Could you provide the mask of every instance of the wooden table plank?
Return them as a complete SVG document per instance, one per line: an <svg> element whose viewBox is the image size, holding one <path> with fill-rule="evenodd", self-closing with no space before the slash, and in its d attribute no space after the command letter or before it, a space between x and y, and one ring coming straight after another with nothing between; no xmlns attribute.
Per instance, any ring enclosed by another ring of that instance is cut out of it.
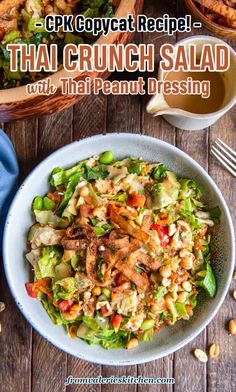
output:
<svg viewBox="0 0 236 392"><path fill-rule="evenodd" d="M73 140L78 140L82 138L99 134L105 133L106 129L107 105L107 97L101 94L97 96L93 95L87 97L77 105L74 106L73 132Z"/></svg>
<svg viewBox="0 0 236 392"><path fill-rule="evenodd" d="M236 280L231 282L231 287L223 304L220 310L208 327L208 343L219 343L221 352L219 359L209 361L208 366L208 392L215 392L234 391L236 382L236 369L235 365L236 341L235 337L229 336L228 329L228 320L236 318L235 305L235 301L232 296L233 289L236 289ZM235 209L236 203L235 180L216 160L213 156L209 156L209 172L211 176L221 190L228 205L232 216L233 222L236 220L236 213ZM236 149L235 128L236 106L230 112L211 127L209 148L214 141L219 137L235 149Z"/></svg>
<svg viewBox="0 0 236 392"><path fill-rule="evenodd" d="M1 261L0 272L0 300L4 302L6 306L5 311L0 314L0 321L2 325L2 331L0 337L0 351L2 355L0 377L1 392L14 391L30 391L31 383L31 363L32 333L30 325L26 321L18 309L11 295L4 276ZM23 121L10 124L5 124L5 131L11 139L15 147L19 162L20 168L20 181L24 178L36 163L37 131L37 121L34 120L30 121Z"/></svg>

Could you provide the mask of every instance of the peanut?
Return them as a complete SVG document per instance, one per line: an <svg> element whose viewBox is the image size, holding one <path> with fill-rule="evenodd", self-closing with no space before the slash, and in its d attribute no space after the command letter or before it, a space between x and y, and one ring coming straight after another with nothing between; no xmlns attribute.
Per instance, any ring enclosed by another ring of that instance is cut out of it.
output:
<svg viewBox="0 0 236 392"><path fill-rule="evenodd" d="M233 296L236 301L236 290L233 291Z"/></svg>
<svg viewBox="0 0 236 392"><path fill-rule="evenodd" d="M92 294L95 296L99 296L100 295L102 290L101 291L101 287L97 286L92 289Z"/></svg>
<svg viewBox="0 0 236 392"><path fill-rule="evenodd" d="M236 319L233 319L229 321L229 331L230 335L235 336L236 334Z"/></svg>
<svg viewBox="0 0 236 392"><path fill-rule="evenodd" d="M214 344L211 345L209 349L209 354L211 358L215 358L219 356L220 352L220 348L219 345L214 343Z"/></svg>
<svg viewBox="0 0 236 392"><path fill-rule="evenodd" d="M2 302L0 302L0 312L4 311L5 309L5 304Z"/></svg>
<svg viewBox="0 0 236 392"><path fill-rule="evenodd" d="M193 265L193 258L191 253L190 255L188 255L182 258L181 262L180 263L181 267L187 270L188 270L192 269Z"/></svg>
<svg viewBox="0 0 236 392"><path fill-rule="evenodd" d="M169 278L171 274L172 270L171 272L171 267L169 266L162 266L161 268L160 266L159 272L161 276L161 277L165 278Z"/></svg>
<svg viewBox="0 0 236 392"><path fill-rule="evenodd" d="M206 353L200 349L195 349L194 352L195 357L201 362L206 363L208 361L208 357Z"/></svg>
<svg viewBox="0 0 236 392"><path fill-rule="evenodd" d="M180 292L178 296L178 301L181 302L185 302L187 298L188 294L186 291L182 291L184 292Z"/></svg>
<svg viewBox="0 0 236 392"><path fill-rule="evenodd" d="M139 344L138 339L134 338L133 338L127 343L126 348L128 349L132 349L136 348Z"/></svg>
<svg viewBox="0 0 236 392"><path fill-rule="evenodd" d="M161 282L164 287L168 287L171 283L170 279L167 278L163 278L162 281L163 282Z"/></svg>

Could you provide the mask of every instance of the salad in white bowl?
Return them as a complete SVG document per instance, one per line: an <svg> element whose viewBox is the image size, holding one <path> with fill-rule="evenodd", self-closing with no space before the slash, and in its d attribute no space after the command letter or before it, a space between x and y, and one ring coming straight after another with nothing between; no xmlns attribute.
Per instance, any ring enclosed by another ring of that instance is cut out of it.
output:
<svg viewBox="0 0 236 392"><path fill-rule="evenodd" d="M28 232L28 243L30 250L25 256L33 267L34 281L26 283L26 289L30 297L39 299L54 324L63 325L71 338L80 338L91 344L100 344L104 349L119 348L134 348L142 341L151 341L154 335L167 325L174 325L179 319L190 320L197 303L199 290L204 289L209 297L214 298L216 291L216 281L211 265L211 227L219 223L219 208L210 209L202 200L202 192L193 179L178 178L161 163L151 163L132 157L116 160L112 151L107 151L102 154L84 160L67 169L56 167L51 171L47 195L35 196L32 205L35 221Z"/></svg>
<svg viewBox="0 0 236 392"><path fill-rule="evenodd" d="M207 173L190 157L175 147L154 138L131 134L113 134L105 136L99 135L66 146L55 152L38 165L21 186L11 206L5 228L3 246L3 257L6 276L15 301L26 318L43 337L59 348L81 359L108 365L128 365L142 363L162 357L179 349L199 334L215 315L227 292L234 267L234 237L232 223L227 206L219 190Z"/></svg>

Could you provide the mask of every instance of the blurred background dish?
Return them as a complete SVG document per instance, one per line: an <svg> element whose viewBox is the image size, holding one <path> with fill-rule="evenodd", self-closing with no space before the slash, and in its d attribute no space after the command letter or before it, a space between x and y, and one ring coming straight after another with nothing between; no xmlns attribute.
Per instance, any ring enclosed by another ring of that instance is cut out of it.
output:
<svg viewBox="0 0 236 392"><path fill-rule="evenodd" d="M224 4L227 8L223 8L223 14L219 14L213 10L218 10L218 6L217 3L222 4L222 1L205 1L207 2L202 1L188 0L184 0L188 11L195 19L200 21L204 26L215 34L219 36L223 36L225 38L236 38L236 20L226 17L232 8L232 16L236 11L236 4L232 1L225 1ZM211 9L201 4L210 4ZM232 3L232 7L228 5Z"/></svg>
<svg viewBox="0 0 236 392"><path fill-rule="evenodd" d="M37 94L30 96L27 94L25 86L10 88L1 90L0 95L0 122L4 122L28 118L48 114L68 108L83 99L84 95L62 95L61 92L59 79L68 76L68 74L62 69L51 76L52 83L58 88L56 93L52 95L41 95ZM120 18L126 18L130 15L136 16L141 13L143 6L143 0L122 0L113 2L116 7L115 17ZM112 32L105 36L101 36L96 42L100 44L124 44L129 43L133 35L133 32ZM106 71L101 73L97 72L74 72L69 75L71 77L77 81L83 80L87 77L95 78L98 77L105 79L109 76L109 72Z"/></svg>

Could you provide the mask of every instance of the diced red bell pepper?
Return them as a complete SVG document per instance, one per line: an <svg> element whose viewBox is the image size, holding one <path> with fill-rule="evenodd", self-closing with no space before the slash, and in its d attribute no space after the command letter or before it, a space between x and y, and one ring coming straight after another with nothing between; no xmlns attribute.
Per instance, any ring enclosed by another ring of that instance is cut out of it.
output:
<svg viewBox="0 0 236 392"><path fill-rule="evenodd" d="M51 283L51 279L47 278L44 278L32 283L26 283L25 285L28 295L33 298L37 298L39 290L44 291L42 292L48 291L46 286L47 286Z"/></svg>
<svg viewBox="0 0 236 392"><path fill-rule="evenodd" d="M166 226L161 225L157 224L154 224L152 228L152 230L156 230L158 234L158 238L159 236L161 246L164 248L169 244L170 238L168 234L168 227Z"/></svg>
<svg viewBox="0 0 236 392"><path fill-rule="evenodd" d="M106 306L102 306L101 309L101 313L102 317L105 317L109 315L110 313L110 312L107 308Z"/></svg>
<svg viewBox="0 0 236 392"><path fill-rule="evenodd" d="M53 193L49 192L47 195L48 198L53 201L58 205L60 203L61 199L60 195L57 193Z"/></svg>
<svg viewBox="0 0 236 392"><path fill-rule="evenodd" d="M111 318L111 322L113 327L115 330L116 331L118 331L120 327L120 325L122 321L122 316L119 314L117 314Z"/></svg>
<svg viewBox="0 0 236 392"><path fill-rule="evenodd" d="M135 193L131 195L128 199L128 204L132 207L143 207L145 204L146 200L146 196L143 194L137 194Z"/></svg>
<svg viewBox="0 0 236 392"><path fill-rule="evenodd" d="M64 300L60 302L58 306L59 308L62 312L66 312L69 311L69 310L71 307L73 303L71 300Z"/></svg>
<svg viewBox="0 0 236 392"><path fill-rule="evenodd" d="M33 298L37 298L39 289L37 288L35 288L34 283L27 283L25 284L26 290L28 295Z"/></svg>

